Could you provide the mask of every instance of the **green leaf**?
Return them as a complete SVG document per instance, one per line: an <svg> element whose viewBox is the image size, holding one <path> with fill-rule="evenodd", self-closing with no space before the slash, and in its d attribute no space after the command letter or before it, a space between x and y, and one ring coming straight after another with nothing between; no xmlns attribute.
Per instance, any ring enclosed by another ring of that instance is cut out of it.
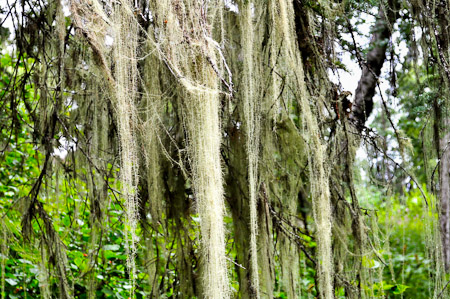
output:
<svg viewBox="0 0 450 299"><path fill-rule="evenodd" d="M395 286L394 285L388 284L383 284L383 290L388 290L393 289L391 288Z"/></svg>
<svg viewBox="0 0 450 299"><path fill-rule="evenodd" d="M12 286L13 286L17 285L17 281L13 279L7 278L4 280L7 282Z"/></svg>
<svg viewBox="0 0 450 299"><path fill-rule="evenodd" d="M120 246L116 244L111 244L109 245L105 245L104 244L103 249L106 250L116 251L120 249Z"/></svg>
<svg viewBox="0 0 450 299"><path fill-rule="evenodd" d="M106 295L109 296L113 296L114 294L110 289L106 288L102 288L102 292Z"/></svg>
<svg viewBox="0 0 450 299"><path fill-rule="evenodd" d="M117 256L118 255L114 252L109 250L105 250L107 251L104 251L104 255L106 259L116 258Z"/></svg>
<svg viewBox="0 0 450 299"><path fill-rule="evenodd" d="M35 267L34 268L30 268L29 271L34 274L37 275L39 272L39 268Z"/></svg>
<svg viewBox="0 0 450 299"><path fill-rule="evenodd" d="M377 261L373 259L371 259L367 257L363 256L362 261L362 263L363 267L371 269L375 269L379 267L380 265L381 264Z"/></svg>
<svg viewBox="0 0 450 299"><path fill-rule="evenodd" d="M392 293L397 294L402 294L407 288L411 288L409 286L398 284L400 285L396 285L396 290Z"/></svg>

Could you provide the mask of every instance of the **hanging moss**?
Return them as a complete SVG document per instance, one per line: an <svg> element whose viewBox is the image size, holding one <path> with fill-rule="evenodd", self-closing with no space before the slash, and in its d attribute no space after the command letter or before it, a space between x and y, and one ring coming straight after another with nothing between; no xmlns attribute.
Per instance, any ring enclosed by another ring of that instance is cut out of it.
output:
<svg viewBox="0 0 450 299"><path fill-rule="evenodd" d="M248 179L249 199L250 221L249 225L250 229L250 246L251 272L252 290L255 298L260 298L259 285L259 274L257 246L258 223L257 210L258 186L258 171L260 138L260 123L261 119L260 112L260 107L257 97L259 93L255 85L258 83L253 81L260 76L256 75L258 70L254 65L256 56L261 55L254 47L254 38L258 37L253 25L254 22L252 14L260 11L254 8L259 6L251 2L246 2L240 8L241 12L240 25L242 29L241 40L243 55L243 62L242 83L244 87L244 91L242 96L243 104L244 123L246 135L246 150L248 162Z"/></svg>
<svg viewBox="0 0 450 299"><path fill-rule="evenodd" d="M115 67L114 71L115 83L115 108L117 112L118 128L121 156L121 168L120 172L123 195L125 199L125 205L126 217L125 230L127 246L127 265L129 269L132 283L132 298L135 287L136 273L135 257L136 252L138 216L138 199L137 188L139 180L138 175L138 169L139 165L138 156L136 124L134 122L138 115L136 110L137 82L138 81L137 66L138 25L132 15L132 6L131 2L124 2L117 6L116 4L113 16L114 44L114 57Z"/></svg>
<svg viewBox="0 0 450 299"><path fill-rule="evenodd" d="M326 158L326 148L321 139L321 132L318 126L317 120L311 107L310 100L306 86L301 57L295 42L294 29L292 11L293 11L292 4L286 1L281 1L279 8L279 27L274 27L279 29L284 42L283 46L281 50L284 54L288 65L295 65L293 74L287 72L286 76L298 87L297 101L301 112L301 119L303 127L304 136L307 146L308 163L311 195L317 242L317 267L320 295L324 298L333 298L333 268L331 240L331 207L329 189L329 173L328 164Z"/></svg>
<svg viewBox="0 0 450 299"><path fill-rule="evenodd" d="M389 232L378 229L376 212L363 214L354 184L354 158L361 141L361 129L342 116L347 112L337 98L337 88L329 82L328 69L333 68L336 19L341 23L347 1L340 4L328 1L189 1L73 1L70 5L75 34L68 34L61 2L51 3L47 17L53 36L40 54L39 73L34 79L39 96L39 120L37 125L45 157L43 186L25 206L24 232L31 235L33 220L44 224L41 258L54 257L54 263L41 262L41 275L41 294L45 299L52 296L48 282L58 276L60 298L72 298L74 289L63 244L55 231L38 195L55 196L50 202L63 206L62 172L73 173L69 179L90 205L89 269L85 271L89 298L95 297L101 284L96 281L97 253L102 251L102 233L106 228L109 197L119 195L118 203L123 204L128 270L131 282L130 298L138 291L137 276L142 270L148 274L145 292L152 298L163 297L166 291L176 296L214 298L273 298L278 291L290 298L304 297L306 268L316 267L315 282L307 289L321 298L334 298L336 290L344 289L348 298L370 298L375 296L375 282L383 280L383 269L391 273L393 282L402 284L402 277L395 277L392 260L382 260L380 252L390 252ZM444 271L440 246L427 250L436 272L430 295L436 297L444 285ZM439 240L439 232L435 217L435 205L427 209L427 242L430 247ZM53 149L59 145L55 137L62 135L77 146L66 160L53 157ZM384 261L378 269L370 269L363 264L375 258ZM412 1L415 10L434 5L433 1ZM110 186L116 167L121 169L115 186ZM82 208L74 206L74 219L84 216ZM405 161L405 146L398 133L400 151ZM438 21L426 22L430 32L437 28ZM447 53L439 61L444 76ZM2 283L4 287L4 263L2 259ZM233 223L226 222L229 211ZM429 186L433 184L429 168Z"/></svg>

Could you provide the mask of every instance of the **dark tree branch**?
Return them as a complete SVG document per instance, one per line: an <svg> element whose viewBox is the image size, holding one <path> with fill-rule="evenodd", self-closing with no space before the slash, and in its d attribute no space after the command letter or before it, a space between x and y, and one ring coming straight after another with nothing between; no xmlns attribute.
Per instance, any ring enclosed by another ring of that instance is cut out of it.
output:
<svg viewBox="0 0 450 299"><path fill-rule="evenodd" d="M397 0L389 0L389 6L386 12L382 4L380 6L379 11L370 43L370 50L368 51L366 63L363 66L361 78L356 89L354 102L350 119L360 126L364 124L371 113L373 109L373 98L377 84L381 69L386 59L386 51L388 47L388 42L391 37L391 28L398 17L398 14L396 10L397 4Z"/></svg>

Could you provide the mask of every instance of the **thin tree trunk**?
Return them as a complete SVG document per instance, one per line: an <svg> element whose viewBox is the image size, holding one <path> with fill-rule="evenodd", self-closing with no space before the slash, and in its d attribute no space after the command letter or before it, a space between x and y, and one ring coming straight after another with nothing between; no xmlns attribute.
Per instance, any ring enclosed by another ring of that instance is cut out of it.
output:
<svg viewBox="0 0 450 299"><path fill-rule="evenodd" d="M448 271L450 267L450 201L449 203L450 195L450 151L448 150L448 146L450 142L450 133L446 133L440 141L440 146L442 155L440 159L439 175L440 177L440 188L439 192L440 204L440 223L442 243L443 249L443 253L445 268ZM446 120L447 126L450 125L450 121Z"/></svg>
<svg viewBox="0 0 450 299"><path fill-rule="evenodd" d="M439 195L440 215L439 219L441 232L442 247L444 263L447 272L450 268L450 152L448 146L450 139L450 134L448 130L450 123L446 110L449 106L449 94L446 94L446 101L441 105L435 105L435 109L438 114L435 121L437 125L435 140L439 140L439 147L438 158L440 159L439 172ZM446 1L440 1L437 5L437 13L439 28L434 28L435 30L440 69L446 86L445 90L449 91L450 85L450 73L448 65L449 59L448 50L449 44L448 19L448 10ZM444 131L440 138L439 127L442 124Z"/></svg>
<svg viewBox="0 0 450 299"><path fill-rule="evenodd" d="M359 125L364 125L373 110L373 98L381 70L386 58L386 52L392 32L391 29L398 16L395 10L397 0L389 0L389 7L385 8L381 3L374 31L371 39L370 46L371 50L368 52L366 61L362 67L362 74L355 93L355 97L350 118Z"/></svg>

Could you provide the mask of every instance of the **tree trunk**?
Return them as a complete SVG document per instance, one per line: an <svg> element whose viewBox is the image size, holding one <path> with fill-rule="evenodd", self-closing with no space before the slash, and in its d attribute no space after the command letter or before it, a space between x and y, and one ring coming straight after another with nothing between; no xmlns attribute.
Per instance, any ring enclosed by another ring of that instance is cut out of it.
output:
<svg viewBox="0 0 450 299"><path fill-rule="evenodd" d="M449 203L450 195L450 152L448 149L448 145L450 142L450 134L446 133L440 141L440 147L442 155L440 159L439 175L440 177L440 188L439 192L440 204L440 223L443 252L444 262L446 271L448 271L450 267L450 201ZM450 125L450 121L446 120L447 126Z"/></svg>
<svg viewBox="0 0 450 299"><path fill-rule="evenodd" d="M438 127L435 131L435 137L439 144L439 148L438 157L440 161L439 170L439 195L440 215L439 220L440 224L443 255L444 263L447 272L450 268L450 153L448 146L450 139L450 134L448 130L450 123L448 116L447 110L449 106L449 93L445 92L443 96L446 99L442 105L437 104L435 108L438 114L435 121ZM437 48L440 70L443 78L443 82L446 86L445 91L448 91L450 86L450 73L448 65L449 58L448 51L449 44L448 19L448 11L446 1L440 1L437 5L436 9L439 27L435 29ZM442 139L439 135L439 125L443 125L443 130Z"/></svg>

